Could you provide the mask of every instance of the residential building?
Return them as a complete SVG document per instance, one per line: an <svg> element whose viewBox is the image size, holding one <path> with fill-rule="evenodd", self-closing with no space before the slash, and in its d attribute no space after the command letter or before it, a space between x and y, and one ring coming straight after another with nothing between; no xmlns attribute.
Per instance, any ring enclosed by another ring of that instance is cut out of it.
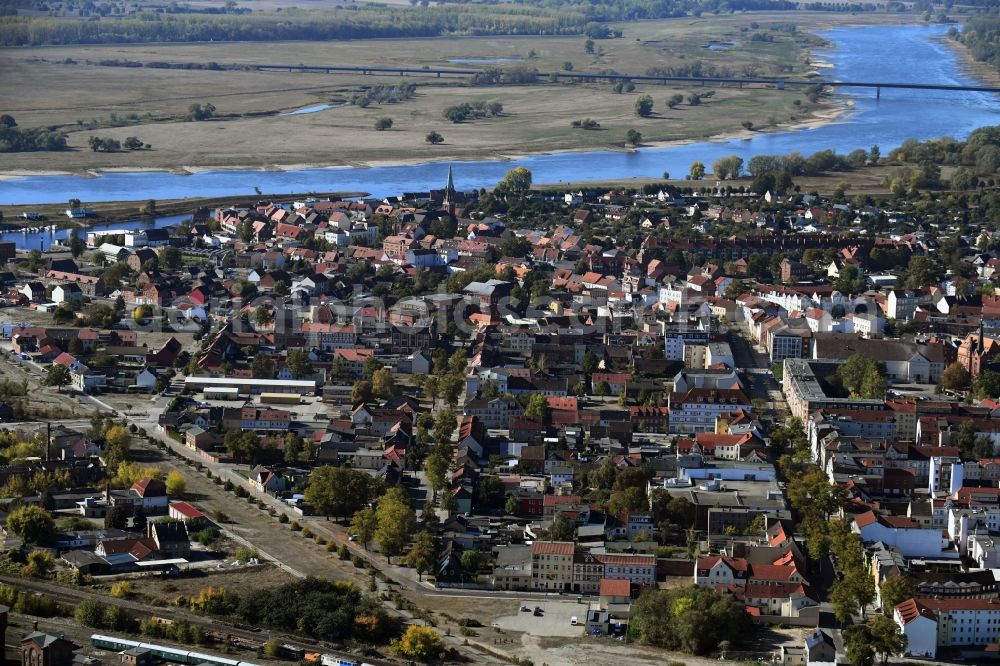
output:
<svg viewBox="0 0 1000 666"><path fill-rule="evenodd" d="M574 568L573 564L575 545L571 542L534 541L531 548L531 569L532 589L540 591L572 591Z"/></svg>
<svg viewBox="0 0 1000 666"><path fill-rule="evenodd" d="M741 409L747 412L753 411L750 400L741 389L691 389L684 393L670 393L668 400L670 415L669 432L675 434L689 434L703 432L714 432L717 417Z"/></svg>
<svg viewBox="0 0 1000 666"><path fill-rule="evenodd" d="M896 606L892 616L907 639L906 655L916 657L936 659L938 649L966 646L983 646L996 642L1000 626L1000 599L957 599L911 598Z"/></svg>

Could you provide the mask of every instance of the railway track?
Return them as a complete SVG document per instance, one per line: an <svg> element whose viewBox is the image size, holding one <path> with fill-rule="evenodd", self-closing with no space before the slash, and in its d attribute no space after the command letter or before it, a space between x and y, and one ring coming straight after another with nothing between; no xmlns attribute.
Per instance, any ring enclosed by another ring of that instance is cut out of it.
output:
<svg viewBox="0 0 1000 666"><path fill-rule="evenodd" d="M397 666L404 662L367 657L359 657L339 650L321 641L312 641L281 633L266 632L260 629L246 629L225 621L211 619L176 608L156 607L133 601L112 598L83 588L70 588L46 582L0 574L0 582L14 586L18 590L38 593L70 606L75 606L85 599L96 599L109 605L116 605L144 616L160 614L173 620L182 619L203 629L206 635L236 648L256 652L269 638L277 638L281 642L309 653L326 653L342 658L368 662L376 666ZM159 643L170 642L163 639L154 639Z"/></svg>

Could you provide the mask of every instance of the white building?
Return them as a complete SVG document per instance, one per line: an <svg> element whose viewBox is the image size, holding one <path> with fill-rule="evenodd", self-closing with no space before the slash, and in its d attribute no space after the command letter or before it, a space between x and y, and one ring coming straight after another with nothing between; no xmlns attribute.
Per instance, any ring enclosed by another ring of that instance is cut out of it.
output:
<svg viewBox="0 0 1000 666"><path fill-rule="evenodd" d="M676 392L669 394L668 405L671 412L669 430L671 434L690 434L702 432L715 432L716 419L721 415L734 412L739 409L749 413L753 410L750 401L741 389L700 389L696 388L683 393Z"/></svg>
<svg viewBox="0 0 1000 666"><path fill-rule="evenodd" d="M705 360L705 367L712 366L718 364L724 364L730 367L735 367L736 365L732 350L729 344L725 342L712 342L707 345Z"/></svg>
<svg viewBox="0 0 1000 666"><path fill-rule="evenodd" d="M966 541L966 555L975 562L977 567L983 569L996 569L1000 568L1000 544L994 537L987 535L971 534Z"/></svg>
<svg viewBox="0 0 1000 666"><path fill-rule="evenodd" d="M604 566L604 578L629 580L632 585L645 586L656 586L656 558L652 555L630 554L603 554L596 557Z"/></svg>
<svg viewBox="0 0 1000 666"><path fill-rule="evenodd" d="M950 538L958 544L959 550L964 556L967 552L970 536L977 534L994 534L1000 532L1000 507L957 508L952 506L948 511L947 531Z"/></svg>
<svg viewBox="0 0 1000 666"><path fill-rule="evenodd" d="M935 659L937 648L969 645L984 645L995 642L1000 631L1000 599L937 599L921 598L906 600L894 608L894 618L907 639L906 655Z"/></svg>
<svg viewBox="0 0 1000 666"><path fill-rule="evenodd" d="M950 543L942 534L940 530L932 528L922 528L912 519L899 516L878 516L872 510L855 516L851 529L859 534L865 543L882 542L887 546L897 548L904 557L931 557L941 559L951 559L959 557L958 551L950 548Z"/></svg>

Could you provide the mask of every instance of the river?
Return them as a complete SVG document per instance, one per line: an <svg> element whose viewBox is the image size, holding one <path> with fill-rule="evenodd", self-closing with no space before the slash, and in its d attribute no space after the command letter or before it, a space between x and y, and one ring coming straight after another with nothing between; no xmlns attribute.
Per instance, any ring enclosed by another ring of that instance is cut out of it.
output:
<svg viewBox="0 0 1000 666"><path fill-rule="evenodd" d="M0 232L0 241L15 241L19 250L49 250L57 242L61 243L70 237L72 228L63 228L52 230L45 228L39 231L10 231ZM86 229L79 229L78 234L85 239L87 234L93 232L113 233L117 231L158 228L175 225L186 219L190 219L192 215L174 215L160 217L153 219L149 218L90 226Z"/></svg>
<svg viewBox="0 0 1000 666"><path fill-rule="evenodd" d="M206 171L188 175L159 172L108 173L95 178L49 175L0 180L0 204L32 204L78 198L85 202L221 196L252 193L255 187L271 192L364 191L383 196L442 187L450 164L459 190L492 186L514 165L530 168L536 183L621 180L636 177L660 177L665 170L676 176L686 173L694 160L709 164L720 156L738 154L746 160L757 154L811 153L830 148L842 153L878 144L884 154L908 138L923 139L946 136L962 139L977 127L1000 124L1000 99L990 93L929 91L884 90L878 102L874 90L852 90L839 96L853 101L853 109L837 121L814 128L761 133L747 140L706 141L634 151L568 152L502 160L423 163L400 166L315 168L283 172L252 170ZM819 32L834 46L816 54L833 67L824 71L829 79L954 84L972 84L974 79L962 72L956 54L938 40L948 29L944 26L905 25L840 28Z"/></svg>

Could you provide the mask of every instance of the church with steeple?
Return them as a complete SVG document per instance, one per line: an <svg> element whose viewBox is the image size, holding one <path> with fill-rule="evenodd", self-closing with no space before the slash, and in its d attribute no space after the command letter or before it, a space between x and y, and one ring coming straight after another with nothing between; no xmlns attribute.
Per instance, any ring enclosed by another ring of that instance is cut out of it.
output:
<svg viewBox="0 0 1000 666"><path fill-rule="evenodd" d="M453 172L451 165L448 169L447 178L443 194L443 206L453 218L455 215L456 205L456 198L457 196L454 185Z"/></svg>

